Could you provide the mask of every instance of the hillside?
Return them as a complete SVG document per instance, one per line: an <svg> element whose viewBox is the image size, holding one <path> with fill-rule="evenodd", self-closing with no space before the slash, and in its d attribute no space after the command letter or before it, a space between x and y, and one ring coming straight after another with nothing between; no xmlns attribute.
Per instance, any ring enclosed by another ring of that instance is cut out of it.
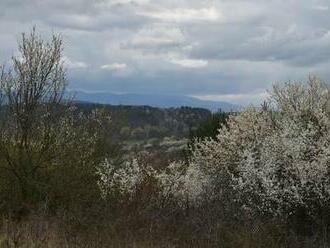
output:
<svg viewBox="0 0 330 248"><path fill-rule="evenodd" d="M107 127L107 131L110 143L115 144L121 144L125 150L131 151L136 150L156 150L169 151L178 150L186 146L190 132L194 130L205 120L212 115L208 109L186 107L174 108L159 108L147 106L117 106L86 103L77 103L78 111L89 112L96 108L102 109L111 115L111 125Z"/></svg>

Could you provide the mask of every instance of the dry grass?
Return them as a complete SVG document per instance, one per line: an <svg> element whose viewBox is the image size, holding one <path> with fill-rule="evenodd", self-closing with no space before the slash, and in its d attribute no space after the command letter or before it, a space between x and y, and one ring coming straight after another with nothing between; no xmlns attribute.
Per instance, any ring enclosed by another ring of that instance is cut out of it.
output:
<svg viewBox="0 0 330 248"><path fill-rule="evenodd" d="M163 248L186 247L218 247L229 248L233 247L252 248L271 248L286 247L290 248L311 247L329 247L323 238L319 236L307 237L300 237L288 232L281 226L273 224L268 224L260 225L255 228L250 229L241 226L219 227L212 233L209 232L209 237L203 234L199 235L195 233L179 233L180 231L167 230L167 231L159 229L154 231L150 229L132 230L131 226L123 227L119 227L114 224L105 226L82 226L51 218L46 219L34 216L24 220L18 221L12 221L5 218L1 219L0 234L0 247L9 248L19 247L26 248L34 247L32 248L75 247L79 248L100 247L120 247L144 248L159 247Z"/></svg>

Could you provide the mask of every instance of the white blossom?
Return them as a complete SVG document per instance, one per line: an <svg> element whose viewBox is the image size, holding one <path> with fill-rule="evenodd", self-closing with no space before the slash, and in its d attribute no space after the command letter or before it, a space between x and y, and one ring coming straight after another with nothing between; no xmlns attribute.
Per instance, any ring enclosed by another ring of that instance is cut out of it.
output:
<svg viewBox="0 0 330 248"><path fill-rule="evenodd" d="M201 199L203 193L205 189L204 186L206 186L208 181L206 178L206 175L193 164L191 164L187 167L185 163L177 161L172 163L158 174L156 176L159 182L162 195L163 198L173 198L181 205L192 203L197 205Z"/></svg>
<svg viewBox="0 0 330 248"><path fill-rule="evenodd" d="M306 85L299 83L288 83L283 86L276 85L271 93L270 103L263 108L250 108L235 116L229 117L228 126L220 129L216 140L206 140L198 142L191 161L200 171L209 176L209 188L219 185L221 189L234 189L235 195L241 202L251 210L271 213L276 215L289 214L296 206L304 207L312 214L329 201L330 195L329 167L330 163L329 151L330 147L330 94L326 85L317 78L310 78ZM218 195L222 192L214 192Z"/></svg>
<svg viewBox="0 0 330 248"><path fill-rule="evenodd" d="M122 195L126 195L131 196L136 190L138 186L142 183L146 176L153 176L154 170L150 167L142 168L142 166L138 164L137 158L126 162L120 165L116 165L113 161L106 159L97 167L97 173L99 177L98 185L104 198L114 192L118 193Z"/></svg>

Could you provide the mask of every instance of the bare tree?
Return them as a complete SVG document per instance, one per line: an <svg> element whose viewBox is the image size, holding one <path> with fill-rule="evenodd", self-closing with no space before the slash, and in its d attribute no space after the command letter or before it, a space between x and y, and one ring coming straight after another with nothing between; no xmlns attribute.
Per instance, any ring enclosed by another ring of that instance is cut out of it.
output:
<svg viewBox="0 0 330 248"><path fill-rule="evenodd" d="M63 108L66 103L63 99L67 82L62 60L62 38L58 35L52 35L51 41L44 41L36 32L35 27L29 34L23 33L19 42L19 56L12 56L12 64L11 68L6 69L5 66L0 66L0 91L1 109L0 142L0 168L7 171L15 177L18 183L21 192L22 200L26 199L34 193L34 185L39 170L45 167L50 159L55 156L54 147L57 141L56 137L58 134L55 127L59 125L59 121L63 112Z"/></svg>

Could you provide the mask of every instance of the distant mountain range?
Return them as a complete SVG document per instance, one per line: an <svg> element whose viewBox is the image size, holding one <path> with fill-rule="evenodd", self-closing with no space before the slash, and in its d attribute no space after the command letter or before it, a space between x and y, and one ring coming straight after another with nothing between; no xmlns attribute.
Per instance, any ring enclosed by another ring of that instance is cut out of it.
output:
<svg viewBox="0 0 330 248"><path fill-rule="evenodd" d="M101 93L89 93L81 91L75 91L75 99L79 101L86 102L105 104L116 105L128 105L139 106L143 105L155 107L165 108L187 106L192 107L203 108L208 109L212 111L216 111L220 109L223 111L234 111L238 110L241 106L226 102L218 101L212 101L202 100L194 97L186 96L173 95L145 94L127 94Z"/></svg>

